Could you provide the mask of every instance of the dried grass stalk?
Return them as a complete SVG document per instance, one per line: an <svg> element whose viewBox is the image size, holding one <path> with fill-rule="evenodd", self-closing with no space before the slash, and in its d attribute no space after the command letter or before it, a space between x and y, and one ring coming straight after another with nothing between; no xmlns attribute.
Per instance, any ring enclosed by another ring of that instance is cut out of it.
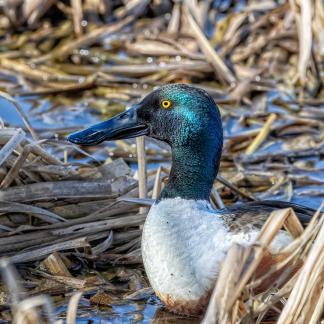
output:
<svg viewBox="0 0 324 324"><path fill-rule="evenodd" d="M313 5L311 0L295 1L297 0L290 0L290 4L293 9L298 28L299 48L298 74L299 79L302 85L305 86L307 69L309 66L311 56L312 44L312 23ZM297 1L300 5L300 11L298 8Z"/></svg>
<svg viewBox="0 0 324 324"><path fill-rule="evenodd" d="M162 173L161 165L157 170L155 178L155 180L152 195L152 199L157 199L160 194L161 190L161 171Z"/></svg>
<svg viewBox="0 0 324 324"><path fill-rule="evenodd" d="M230 84L234 84L236 80L233 74L213 48L195 20L187 6L185 6L184 9L187 18L192 31L197 40L198 43L202 51L205 55L207 60L213 65L218 76L223 80Z"/></svg>
<svg viewBox="0 0 324 324"><path fill-rule="evenodd" d="M139 198L141 198L145 199L147 195L147 180L146 167L145 146L145 140L144 136L142 136L137 138L136 139L137 152L138 170L138 176L139 184L138 182L139 188ZM140 212L142 213L148 210L144 207L141 207Z"/></svg>
<svg viewBox="0 0 324 324"><path fill-rule="evenodd" d="M324 247L324 215L320 216L319 210L314 216L308 227L304 230L292 209L284 209L273 212L263 227L254 245L245 247L235 244L229 251L222 265L220 274L211 298L203 323L218 323L223 324L250 321L260 323L270 314L268 310L275 310L277 319L279 323L316 323L321 318L323 311ZM283 252L271 253L270 244L282 227L285 227L295 240ZM262 270L261 277L256 277L257 269L261 269L261 262L271 255L275 262L272 266ZM275 273L277 278L271 281L272 287L257 291L267 279L272 278ZM281 301L283 297L288 298L281 311ZM275 290L274 287L282 287Z"/></svg>
<svg viewBox="0 0 324 324"><path fill-rule="evenodd" d="M270 114L266 121L266 122L263 127L260 131L259 133L253 141L248 147L246 150L246 154L248 155L252 155L257 149L264 141L268 135L270 131L271 128L270 128L273 123L276 119L277 118L276 114L272 113L273 114Z"/></svg>
<svg viewBox="0 0 324 324"><path fill-rule="evenodd" d="M82 9L82 5L81 0L71 0L71 3L73 11L73 16L74 30L77 36L81 36L82 34L82 28L81 23L83 15Z"/></svg>
<svg viewBox="0 0 324 324"><path fill-rule="evenodd" d="M321 313L318 311L324 306L321 306L314 314L314 310L324 290L324 224L322 224L321 228L309 252L302 269L301 270L295 285L282 312L278 320L278 324L287 324L300 322L308 323L311 317L314 322L320 319Z"/></svg>

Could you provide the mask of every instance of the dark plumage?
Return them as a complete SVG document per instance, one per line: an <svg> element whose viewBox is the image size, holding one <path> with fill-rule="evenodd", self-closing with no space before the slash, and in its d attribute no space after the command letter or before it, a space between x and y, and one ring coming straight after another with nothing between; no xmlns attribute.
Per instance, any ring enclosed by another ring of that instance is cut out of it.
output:
<svg viewBox="0 0 324 324"><path fill-rule="evenodd" d="M112 140L136 137L142 135L146 135L168 143L172 149L172 167L167 185L161 194L160 199L180 197L185 199L208 200L212 186L218 172L223 142L223 133L220 112L212 97L204 90L183 84L169 84L161 87L153 91L137 104L109 120L70 135L67 139L74 143L84 145L94 145L106 140ZM167 109L163 108L162 103L165 99L171 103ZM285 202L284 207L292 207L296 209L297 205ZM280 208L279 202L272 202L273 209ZM261 212L271 207L268 202L266 209L263 203ZM236 213L240 210L235 207Z"/></svg>

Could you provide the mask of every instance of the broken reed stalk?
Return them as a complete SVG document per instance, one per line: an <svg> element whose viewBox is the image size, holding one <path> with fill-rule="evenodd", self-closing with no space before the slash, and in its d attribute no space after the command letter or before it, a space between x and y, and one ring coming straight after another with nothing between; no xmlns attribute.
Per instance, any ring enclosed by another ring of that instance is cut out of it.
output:
<svg viewBox="0 0 324 324"><path fill-rule="evenodd" d="M313 312L317 304L315 301L323 294L324 290L324 223L322 226L316 238L306 259L303 267L294 286L289 298L278 320L278 324L291 324L296 323L298 319L304 319L308 324L311 317L314 324L319 320L321 315L320 311L321 307L314 313ZM308 303L313 300L312 304Z"/></svg>
<svg viewBox="0 0 324 324"><path fill-rule="evenodd" d="M12 182L16 179L18 175L20 170L25 162L28 158L30 154L33 154L40 157L44 160L55 165L62 165L63 163L59 160L49 154L44 150L36 143L29 143L23 147L23 151L19 154L19 156L14 163L14 164L5 177L2 181L0 185L1 188L8 188Z"/></svg>
<svg viewBox="0 0 324 324"><path fill-rule="evenodd" d="M25 133L23 130L19 129L16 132L2 148L1 147L0 154L0 166L3 164L14 151L18 145L22 142L23 139L25 139Z"/></svg>
<svg viewBox="0 0 324 324"><path fill-rule="evenodd" d="M139 191L139 198L146 198L147 194L147 184L146 163L145 143L145 139L144 136L142 136L137 138L136 139L137 152L138 170ZM147 211L147 208L143 207L140 208L140 213L143 213Z"/></svg>
<svg viewBox="0 0 324 324"><path fill-rule="evenodd" d="M236 80L233 74L220 57L211 45L196 21L192 15L187 5L184 5L184 12L186 13L186 17L193 33L202 51L205 55L207 60L212 64L217 74L219 75L220 79L230 84L235 84Z"/></svg>
<svg viewBox="0 0 324 324"><path fill-rule="evenodd" d="M42 266L44 266L51 274L55 275L68 277L72 277L71 273L69 271L63 261L59 253L55 252L51 254L43 261L42 262Z"/></svg>
<svg viewBox="0 0 324 324"><path fill-rule="evenodd" d="M252 155L257 149L264 141L267 137L270 132L270 128L274 121L276 120L277 116L276 114L272 113L271 113L267 119L266 122L262 128L259 133L252 142L247 148L245 152L247 156L248 155Z"/></svg>
<svg viewBox="0 0 324 324"><path fill-rule="evenodd" d="M305 86L306 80L306 73L311 61L312 41L312 17L313 5L311 0L307 0L301 1L298 5L296 0L290 0L289 2L292 9L294 13L297 26L298 36L299 51L298 64L298 77L303 87ZM300 9L296 7L299 5Z"/></svg>
<svg viewBox="0 0 324 324"><path fill-rule="evenodd" d="M75 324L76 322L78 305L83 293L81 292L77 292L71 297L68 305L67 316L67 324Z"/></svg>
<svg viewBox="0 0 324 324"><path fill-rule="evenodd" d="M161 174L162 170L161 166L159 166L156 173L154 185L152 193L152 199L157 199L160 194L161 190Z"/></svg>
<svg viewBox="0 0 324 324"><path fill-rule="evenodd" d="M74 30L77 37L78 37L82 35L82 27L81 22L83 17L82 6L81 0L71 0L71 2L73 17Z"/></svg>

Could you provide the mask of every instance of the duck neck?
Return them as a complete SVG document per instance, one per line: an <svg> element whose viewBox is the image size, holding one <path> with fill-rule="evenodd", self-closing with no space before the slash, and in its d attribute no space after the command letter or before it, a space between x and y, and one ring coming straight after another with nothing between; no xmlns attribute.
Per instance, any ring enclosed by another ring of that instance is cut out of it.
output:
<svg viewBox="0 0 324 324"><path fill-rule="evenodd" d="M161 194L159 199L174 198L179 197L184 199L203 200L209 201L210 194L213 184L218 172L221 155L222 145L222 141L213 142L209 145L203 142L193 147L189 146L172 147L172 166L168 182Z"/></svg>

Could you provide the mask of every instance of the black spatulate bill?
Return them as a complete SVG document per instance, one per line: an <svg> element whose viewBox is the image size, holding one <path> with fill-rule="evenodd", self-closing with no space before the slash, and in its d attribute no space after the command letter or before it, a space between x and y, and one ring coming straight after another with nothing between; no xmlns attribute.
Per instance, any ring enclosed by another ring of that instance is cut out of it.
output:
<svg viewBox="0 0 324 324"><path fill-rule="evenodd" d="M67 137L67 140L75 144L88 146L92 145L96 145L104 141L123 139L131 138L136 137L143 135L148 135L148 127L144 124L139 122L137 117L137 113L138 105L135 105L126 111L119 114L108 120L91 126L81 131L76 132L71 134Z"/></svg>

